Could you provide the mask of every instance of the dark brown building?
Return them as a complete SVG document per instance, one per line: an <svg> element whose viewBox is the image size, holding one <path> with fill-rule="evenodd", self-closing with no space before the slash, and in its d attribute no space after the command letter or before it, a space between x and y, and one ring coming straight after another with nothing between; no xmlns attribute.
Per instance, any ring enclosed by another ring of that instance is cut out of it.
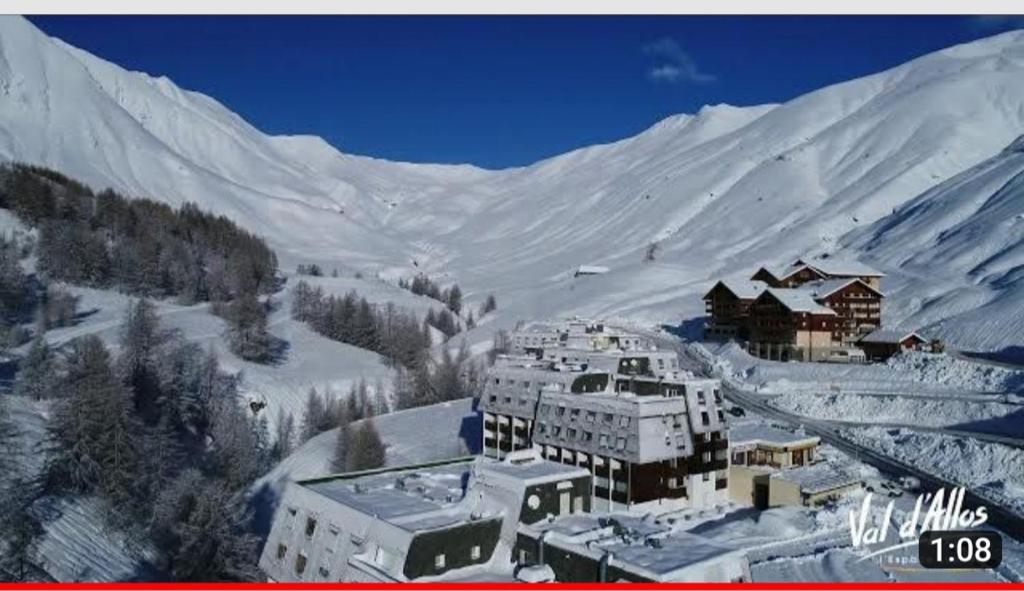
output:
<svg viewBox="0 0 1024 591"><path fill-rule="evenodd" d="M860 279L832 279L803 285L800 289L808 291L816 302L832 310L837 314L839 321L832 339L844 347L853 347L863 337L881 327L881 302L883 294Z"/></svg>
<svg viewBox="0 0 1024 591"><path fill-rule="evenodd" d="M768 286L765 282L757 280L723 280L716 283L704 296L705 309L709 319L705 331L705 337L714 340L726 340L731 338L748 339L748 324L750 307L754 301Z"/></svg>

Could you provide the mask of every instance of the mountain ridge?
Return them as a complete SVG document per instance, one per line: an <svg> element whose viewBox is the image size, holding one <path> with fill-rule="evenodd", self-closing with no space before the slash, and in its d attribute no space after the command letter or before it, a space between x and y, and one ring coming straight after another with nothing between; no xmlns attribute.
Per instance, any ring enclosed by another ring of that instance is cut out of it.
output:
<svg viewBox="0 0 1024 591"><path fill-rule="evenodd" d="M393 277L420 271L457 279L471 302L494 290L505 304L487 330L513 324L516 319L574 313L610 315L645 322L685 321L702 315L701 293L716 277L748 275L757 265L782 263L812 253L874 259L892 275L891 323L925 321L955 342L964 327L940 321L958 316L960 283L977 265L962 258L944 260L940 251L927 259L955 280L946 291L932 283L915 292L907 267L857 238L929 190L998 154L1024 131L1024 32L1016 31L941 50L878 73L816 90L778 105L705 107L695 114L670 116L632 137L572 151L523 167L492 171L465 165L399 163L341 152L317 136L267 136L211 97L176 87L171 80L128 71L43 34L22 18L0 18L0 92L16 99L0 105L0 157L54 167L93 184L176 203L193 200L266 236L286 265L307 262ZM574 280L570 271L580 264L602 264L612 270L605 276ZM906 302L922 298L950 298L924 316ZM1014 344L1011 334L997 339L965 339L972 346L999 347ZM641 262L653 244L656 261ZM901 242L886 233L875 240Z"/></svg>

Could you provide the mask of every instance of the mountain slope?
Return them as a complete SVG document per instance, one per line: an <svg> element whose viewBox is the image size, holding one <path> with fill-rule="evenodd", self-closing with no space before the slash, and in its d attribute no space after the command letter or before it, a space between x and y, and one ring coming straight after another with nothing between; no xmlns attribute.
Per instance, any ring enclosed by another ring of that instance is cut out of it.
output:
<svg viewBox="0 0 1024 591"><path fill-rule="evenodd" d="M1023 344L1020 335L1024 334L1024 316L1020 313L1024 299L1024 135L999 154L922 194L872 226L849 236L849 248L862 251L881 265L894 270L897 280L891 287L889 296L904 308L900 312L908 326L923 326L939 334L955 334L958 345L972 349L985 350Z"/></svg>
<svg viewBox="0 0 1024 591"><path fill-rule="evenodd" d="M677 322L703 314L699 296L715 277L750 274L755 266L823 252L871 258L893 275L885 286L896 288L886 310L889 321L929 325L972 347L998 348L1015 344L1020 338L1006 331L981 341L963 332L965 323L941 323L969 304L960 295L964 285L1000 283L994 299L1017 303L1017 274L983 276L968 263L970 251L955 255L938 242L920 243L919 267L882 253L888 240L897 249L898 235L884 232L869 240L861 238L895 216L906 202L935 199L930 188L990 158L1024 131L1024 32L1013 32L927 55L885 72L825 88L780 105L706 107L696 114L672 117L629 139L579 150L522 168L490 172L468 166L405 164L343 154L316 137L267 137L210 97L179 89L171 81L125 70L44 35L22 18L1 18L0 29L0 157L46 164L93 183L176 203L191 199L264 234L288 266L300 261L394 275L419 269L458 279L472 304L491 291L498 294L501 312L470 336L482 343L490 330L522 318L572 313L614 316L645 322ZM998 236L989 255L1005 271L1021 264L1019 248L1000 251ZM571 270L582 263L609 266L607 275L574 279ZM949 281L910 281L927 266ZM651 243L658 244L655 262L640 262ZM914 302L942 300L923 314ZM968 218L984 213L966 208ZM1007 227L991 226L1002 237ZM947 199L959 205L955 190Z"/></svg>

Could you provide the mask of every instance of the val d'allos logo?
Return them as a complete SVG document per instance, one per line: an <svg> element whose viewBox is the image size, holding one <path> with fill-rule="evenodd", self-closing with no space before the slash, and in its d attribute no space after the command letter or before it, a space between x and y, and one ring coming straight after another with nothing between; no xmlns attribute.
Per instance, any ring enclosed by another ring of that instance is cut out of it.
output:
<svg viewBox="0 0 1024 591"><path fill-rule="evenodd" d="M881 513L879 520L871 520L873 493L867 493L858 509L851 510L849 516L852 545L855 550L878 544L890 544L874 550L861 558L862 560L882 555L898 549L917 545L920 532L932 530L944 531L973 528L984 524L988 518L988 511L983 505L973 509L965 509L963 505L965 490L962 486L948 491L944 488L934 493L925 493L918 496L913 509L901 524L893 524L896 500L890 500Z"/></svg>

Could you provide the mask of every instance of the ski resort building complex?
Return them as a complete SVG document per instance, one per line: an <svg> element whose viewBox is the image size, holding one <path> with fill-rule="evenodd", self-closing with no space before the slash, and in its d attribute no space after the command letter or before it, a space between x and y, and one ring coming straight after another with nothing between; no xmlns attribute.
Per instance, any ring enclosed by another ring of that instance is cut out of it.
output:
<svg viewBox="0 0 1024 591"><path fill-rule="evenodd" d="M704 336L713 340L733 339L745 342L750 354L766 359L816 361L858 362L870 359L879 360L900 350L919 347L925 341L920 338L898 341L896 346L876 346L883 341L889 345L887 333L881 332L883 294L880 290L881 273L859 262L824 259L801 259L784 269L776 270L762 267L749 279L730 279L718 281L703 297L708 320Z"/></svg>
<svg viewBox="0 0 1024 591"><path fill-rule="evenodd" d="M594 476L594 497L612 508L672 500L691 506L711 506L726 501L728 492L728 442L718 380L697 378L679 369L676 352L658 350L641 337L596 323L574 320L557 325L532 326L511 334L514 353L499 357L488 375L480 406L484 418L483 455L500 460L512 451L536 447L548 460L585 468Z"/></svg>

